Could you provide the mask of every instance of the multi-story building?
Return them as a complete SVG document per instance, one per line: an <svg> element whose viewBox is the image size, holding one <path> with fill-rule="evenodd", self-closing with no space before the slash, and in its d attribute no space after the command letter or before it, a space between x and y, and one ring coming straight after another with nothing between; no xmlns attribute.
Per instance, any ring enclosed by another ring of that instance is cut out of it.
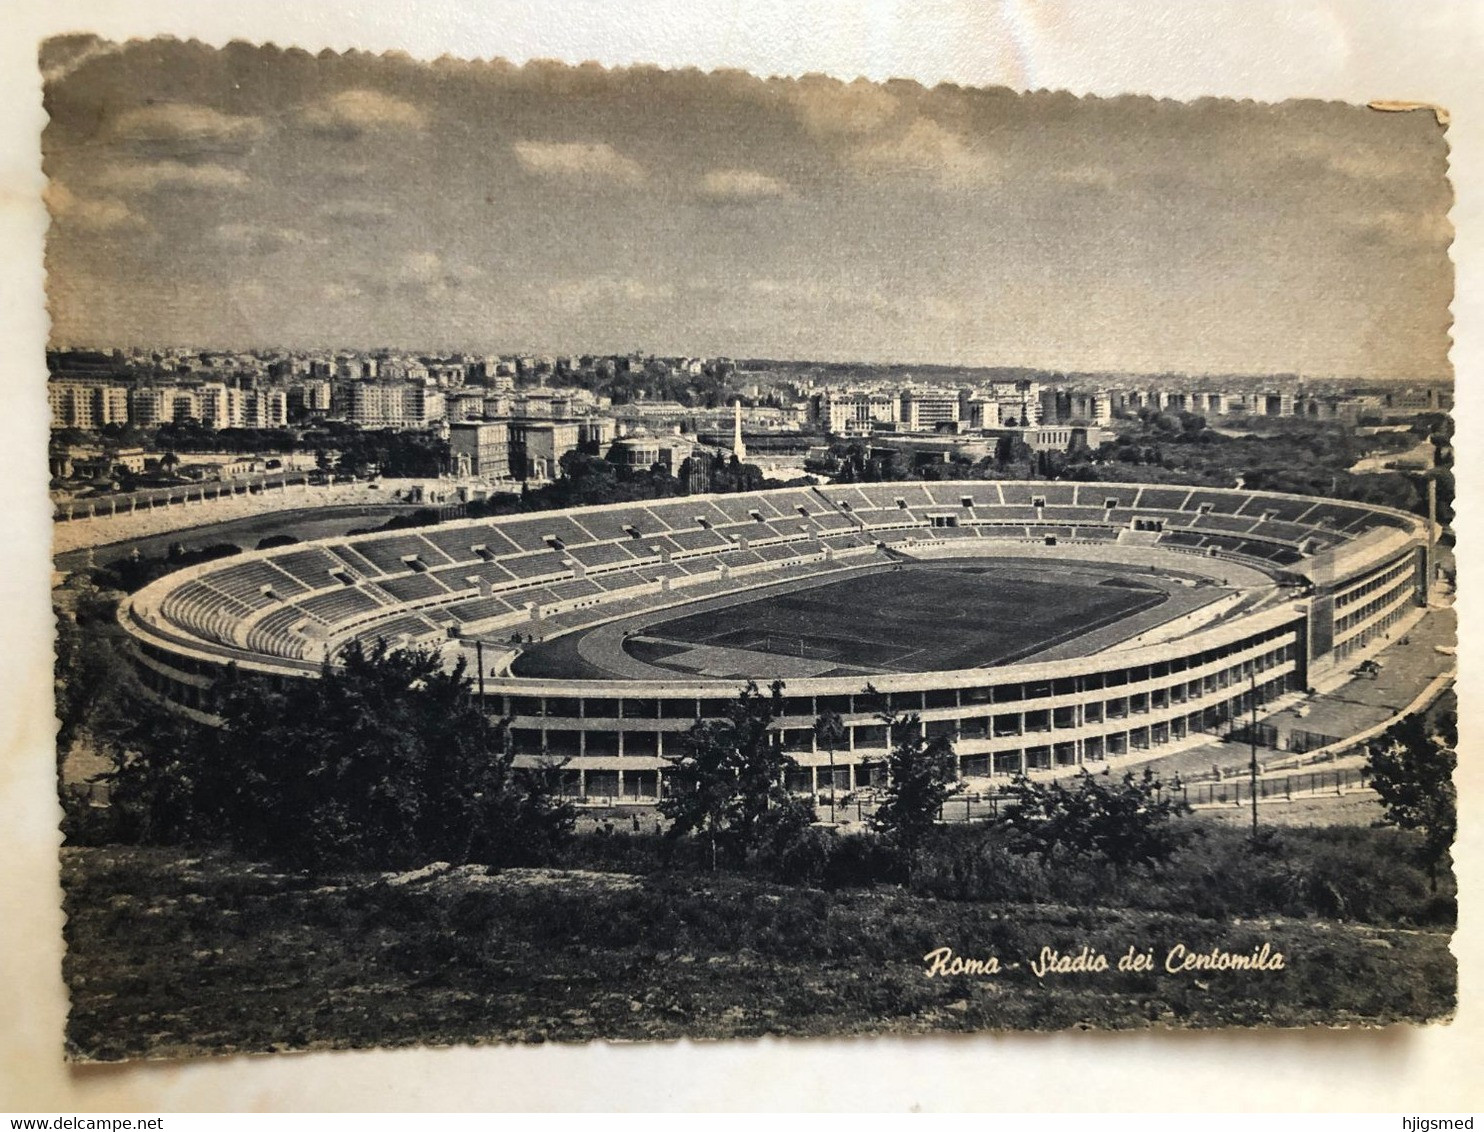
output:
<svg viewBox="0 0 1484 1132"><path fill-rule="evenodd" d="M951 424L956 425L960 419L961 399L958 391L905 389L900 393L900 407L898 420L905 431L935 431L940 425Z"/></svg>
<svg viewBox="0 0 1484 1132"><path fill-rule="evenodd" d="M1074 422L1107 426L1112 421L1112 403L1108 393L1100 391L1049 389L1041 392L1039 400L1040 406L1040 424L1068 424Z"/></svg>
<svg viewBox="0 0 1484 1132"><path fill-rule="evenodd" d="M168 407L168 420L174 423L181 424L201 420L201 409L197 389L191 388L174 387L167 390L165 399Z"/></svg>
<svg viewBox="0 0 1484 1132"><path fill-rule="evenodd" d="M515 416L514 410L515 404L512 394L506 393L487 393L483 400L483 417L487 419Z"/></svg>
<svg viewBox="0 0 1484 1132"><path fill-rule="evenodd" d="M242 427L242 390L218 382L208 382L201 386L197 394L201 423L207 427L217 429Z"/></svg>
<svg viewBox="0 0 1484 1132"><path fill-rule="evenodd" d="M165 387L150 385L142 385L129 390L129 418L132 424L148 427L164 423L172 419L170 405L167 396L169 390Z"/></svg>
<svg viewBox="0 0 1484 1132"><path fill-rule="evenodd" d="M457 421L450 424L449 435L451 470L456 476L482 478L507 478L511 471L509 428L505 421Z"/></svg>
<svg viewBox="0 0 1484 1132"><path fill-rule="evenodd" d="M372 382L356 382L348 387L349 398L348 417L351 423L363 428L398 427L404 425L406 413L406 388L402 383L376 381Z"/></svg>
<svg viewBox="0 0 1484 1132"><path fill-rule="evenodd" d="M467 372L466 364L459 362L447 362L442 361L429 364L426 368L427 378L440 388L445 389L455 389L461 387L465 384Z"/></svg>
<svg viewBox="0 0 1484 1132"><path fill-rule="evenodd" d="M448 393L445 398L447 417L450 422L475 421L485 416L485 397L481 390L471 388Z"/></svg>
<svg viewBox="0 0 1484 1132"><path fill-rule="evenodd" d="M601 451L613 442L615 434L615 422L608 417L592 416L578 422L578 437L580 446Z"/></svg>
<svg viewBox="0 0 1484 1132"><path fill-rule="evenodd" d="M1042 421L1043 397L1039 382L1023 381L993 382L978 391L965 391L961 396L960 419L971 429L990 429L1033 425Z"/></svg>
<svg viewBox="0 0 1484 1132"><path fill-rule="evenodd" d="M1385 396L1386 407L1393 413L1402 415L1446 411L1453 406L1452 390L1436 386L1427 386L1420 388L1410 388L1393 391Z"/></svg>
<svg viewBox="0 0 1484 1132"><path fill-rule="evenodd" d="M1039 381L1026 380L992 382L988 389L988 395L999 404L1002 423L1006 425L1017 424L1023 426L1040 424L1041 387Z"/></svg>
<svg viewBox="0 0 1484 1132"><path fill-rule="evenodd" d="M446 408L443 393L419 384L402 381L357 382L349 387L348 419L362 428L421 428L445 417Z"/></svg>
<svg viewBox="0 0 1484 1132"><path fill-rule="evenodd" d="M809 414L811 422L830 433L844 435L868 435L876 423L895 423L899 416L900 399L888 393L877 391L839 391L827 389L811 398Z"/></svg>
<svg viewBox="0 0 1484 1132"><path fill-rule="evenodd" d="M575 421L542 420L527 418L513 418L509 423L510 470L517 479L551 480L559 476L561 458L579 447L580 425Z"/></svg>
<svg viewBox="0 0 1484 1132"><path fill-rule="evenodd" d="M149 427L169 423L179 423L202 420L202 412L198 389L174 386L149 385L136 387L129 392L128 401L130 422L140 426Z"/></svg>
<svg viewBox="0 0 1484 1132"><path fill-rule="evenodd" d="M1261 406L1261 412L1265 415L1272 416L1289 417L1294 415L1294 395L1291 391L1281 390L1262 395Z"/></svg>
<svg viewBox="0 0 1484 1132"><path fill-rule="evenodd" d="M1229 395L1223 392L1202 391L1192 394L1194 407L1190 411L1209 416L1214 415L1218 416L1227 414Z"/></svg>
<svg viewBox="0 0 1484 1132"><path fill-rule="evenodd" d="M679 473L682 464L698 450L695 439L677 432L652 434L645 430L638 431L616 440L606 447L605 458L611 463L633 470L648 470L659 464L672 475Z"/></svg>
<svg viewBox="0 0 1484 1132"><path fill-rule="evenodd" d="M128 391L125 387L91 382L54 382L48 382L48 396L51 413L51 427L96 430L108 424L127 422L129 418Z"/></svg>
<svg viewBox="0 0 1484 1132"><path fill-rule="evenodd" d="M409 400L409 421L415 427L425 427L433 423L446 420L447 414L445 394L436 389L420 385L412 385Z"/></svg>
<svg viewBox="0 0 1484 1132"><path fill-rule="evenodd" d="M302 417L323 415L330 411L332 394L331 384L328 380L312 379L298 382L290 386L287 390L289 409L295 416Z"/></svg>
<svg viewBox="0 0 1484 1132"><path fill-rule="evenodd" d="M287 392L281 389L272 388L268 389L252 389L243 391L242 402L243 427L264 429L284 427L287 423Z"/></svg>
<svg viewBox="0 0 1484 1132"><path fill-rule="evenodd" d="M984 430L987 436L1010 438L1022 441L1034 452L1053 451L1068 451L1085 447L1097 448L1103 441L1103 430L1095 425L1042 424L1036 425Z"/></svg>

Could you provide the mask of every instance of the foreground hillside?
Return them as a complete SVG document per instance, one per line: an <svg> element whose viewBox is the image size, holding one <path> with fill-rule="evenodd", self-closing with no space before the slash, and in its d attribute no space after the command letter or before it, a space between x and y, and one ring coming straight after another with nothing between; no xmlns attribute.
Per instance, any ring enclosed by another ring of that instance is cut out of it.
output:
<svg viewBox="0 0 1484 1132"><path fill-rule="evenodd" d="M731 875L463 868L308 880L223 856L188 858L172 850L109 847L67 849L63 860L72 1005L68 1042L74 1057L105 1060L289 1049L476 1042L839 1034L1011 1028L1369 1024L1438 1019L1451 1013L1457 973L1445 929L1382 927L1315 918L1211 919L1149 911L941 900L886 886L825 893ZM1165 972L1166 955L1177 944L1199 953L1283 954L1283 969ZM960 956L1000 961L999 974L929 976L924 956L945 946ZM1044 946L1075 959L1085 947L1107 956L1109 971L1034 974ZM1117 960L1131 948L1152 955L1152 973L1118 972Z"/></svg>

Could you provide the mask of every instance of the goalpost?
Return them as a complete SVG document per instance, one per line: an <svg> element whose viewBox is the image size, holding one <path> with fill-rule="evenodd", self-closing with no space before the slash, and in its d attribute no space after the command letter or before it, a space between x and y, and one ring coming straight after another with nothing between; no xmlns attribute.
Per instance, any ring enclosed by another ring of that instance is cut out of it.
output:
<svg viewBox="0 0 1484 1132"><path fill-rule="evenodd" d="M800 635L765 632L763 639L763 651L775 654L795 655L801 658L806 657L806 645L804 637Z"/></svg>

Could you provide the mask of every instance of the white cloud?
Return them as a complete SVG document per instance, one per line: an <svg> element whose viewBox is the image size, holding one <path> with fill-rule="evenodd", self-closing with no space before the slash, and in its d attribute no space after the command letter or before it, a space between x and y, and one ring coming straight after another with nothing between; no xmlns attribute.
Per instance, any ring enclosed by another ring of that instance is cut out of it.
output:
<svg viewBox="0 0 1484 1132"><path fill-rule="evenodd" d="M1424 166L1416 152L1406 149L1354 145L1341 138L1334 138L1317 133L1300 137L1281 137L1270 153L1278 161L1296 159L1317 163L1339 176L1358 181L1420 180L1436 172Z"/></svg>
<svg viewBox="0 0 1484 1132"><path fill-rule="evenodd" d="M703 195L718 200L752 200L785 195L790 189L785 182L757 171L744 169L717 169L709 172L702 178L701 189Z"/></svg>
<svg viewBox="0 0 1484 1132"><path fill-rule="evenodd" d="M897 98L880 86L861 80L848 84L832 80L805 78L789 87L788 97L800 121L809 132L817 136L841 135L852 136L868 135L882 128L897 114L899 106Z"/></svg>
<svg viewBox="0 0 1484 1132"><path fill-rule="evenodd" d="M348 288L337 297L369 295L374 297L416 301L435 300L445 302L454 300L466 291L468 285L484 278L487 274L480 267L460 261L448 261L433 251L414 251L406 253L382 270L355 273L353 278L340 280Z"/></svg>
<svg viewBox="0 0 1484 1132"><path fill-rule="evenodd" d="M121 202L110 198L99 199L80 197L60 182L53 182L46 188L45 199L52 214L60 224L94 232L145 227L145 221Z"/></svg>
<svg viewBox="0 0 1484 1132"><path fill-rule="evenodd" d="M369 89L359 88L340 92L304 107L301 113L302 120L315 130L348 136L357 136L364 131L393 129L420 130L427 124L426 114L412 102Z"/></svg>
<svg viewBox="0 0 1484 1132"><path fill-rule="evenodd" d="M637 304L668 301L674 297L674 288L669 283L653 284L631 277L606 276L595 276L552 284L547 291L547 297L555 304L571 311L597 305L616 303Z"/></svg>
<svg viewBox="0 0 1484 1132"><path fill-rule="evenodd" d="M787 98L804 129L841 163L858 174L869 176L915 176L949 189L985 185L1002 179L1001 159L966 140L961 134L924 115L889 90L861 79L849 84L808 77L789 88Z"/></svg>
<svg viewBox="0 0 1484 1132"><path fill-rule="evenodd" d="M111 129L113 136L126 141L203 142L249 142L261 136L266 128L259 118L225 114L209 107L187 103L160 103L126 111L113 121Z"/></svg>
<svg viewBox="0 0 1484 1132"><path fill-rule="evenodd" d="M593 177L626 184L639 184L645 180L645 173L641 166L606 143L566 143L521 141L514 144L515 156L522 167L533 174L558 178Z"/></svg>
<svg viewBox="0 0 1484 1132"><path fill-rule="evenodd" d="M235 249L261 254L266 254L286 248L316 245L327 243L326 238L313 236L299 229L291 227L276 227L247 223L227 223L218 226L214 234L218 242Z"/></svg>
<svg viewBox="0 0 1484 1132"><path fill-rule="evenodd" d="M75 34L55 37L42 42L39 61L43 79L49 84L62 80L95 58L119 53L122 49L121 45L103 40L93 34Z"/></svg>
<svg viewBox="0 0 1484 1132"><path fill-rule="evenodd" d="M366 227L386 220L394 215L394 210L384 204L356 199L340 199L324 205L319 211L326 219L352 227Z"/></svg>
<svg viewBox="0 0 1484 1132"><path fill-rule="evenodd" d="M149 163L121 165L105 169L98 179L100 184L113 189L140 191L149 191L164 187L174 187L209 190L246 188L249 178L241 170L217 164L192 164L176 161L160 161Z"/></svg>
<svg viewBox="0 0 1484 1132"><path fill-rule="evenodd" d="M847 162L860 173L873 174L925 176L945 187L961 187L992 184L1001 178L1001 163L996 157L969 144L958 134L927 118L918 118L904 131L870 141L853 148L847 155Z"/></svg>

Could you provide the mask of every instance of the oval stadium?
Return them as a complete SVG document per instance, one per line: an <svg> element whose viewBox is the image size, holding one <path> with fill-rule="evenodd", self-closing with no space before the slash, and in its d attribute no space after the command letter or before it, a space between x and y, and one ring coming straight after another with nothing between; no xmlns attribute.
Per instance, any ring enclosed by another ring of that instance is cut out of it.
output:
<svg viewBox="0 0 1484 1132"><path fill-rule="evenodd" d="M951 736L962 776L971 779L1147 758L1180 750L1304 692L1317 677L1354 663L1423 611L1432 573L1429 523L1402 512L1348 502L1230 489L1058 482L974 481L840 485L670 499L501 517L310 542L239 555L172 573L131 596L118 611L146 686L175 709L209 722L209 685L227 664L279 680L312 678L351 641L438 646L451 664L465 657L491 715L505 718L518 765L560 764L565 791L579 796L651 803L662 794L667 755L698 718L722 715L746 681L783 681L781 743L797 762L789 786L815 791L833 770L838 789L879 783L887 744L881 711L918 713L929 736ZM836 711L846 727L834 751L817 745L814 720Z"/></svg>

